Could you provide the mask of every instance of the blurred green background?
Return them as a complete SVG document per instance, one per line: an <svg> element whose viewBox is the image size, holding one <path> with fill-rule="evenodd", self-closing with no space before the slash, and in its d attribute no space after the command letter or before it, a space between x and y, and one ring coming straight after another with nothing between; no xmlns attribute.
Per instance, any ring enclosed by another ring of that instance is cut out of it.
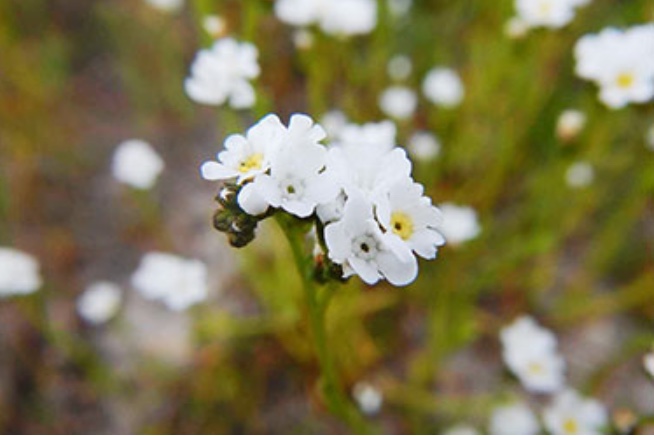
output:
<svg viewBox="0 0 654 436"><path fill-rule="evenodd" d="M653 104L609 110L598 101L596 87L575 77L572 47L581 35L610 25L627 26L654 20L652 0L597 0L581 10L571 24L560 30L534 30L520 40L507 39L502 29L514 12L512 1L415 1L409 17L393 21L381 0L378 28L370 35L342 40L315 32L314 47L304 51L293 48L292 29L275 19L271 1L189 0L179 13L165 14L138 0L1 0L0 5L0 245L18 247L38 257L46 284L34 295L0 301L0 431L22 433L148 432L167 433L318 433L351 431L326 411L316 384L318 373L298 278L282 236L272 223L266 223L250 247L234 250L210 227L216 186L200 179L197 167L217 152L226 134L243 131L268 109L286 119L291 112L307 112L317 119L330 109L342 109L352 121L363 123L385 118L376 105L379 93L392 82L386 74L386 62L397 53L411 56L414 71L406 83L419 90L422 77L433 65L447 65L459 71L467 92L461 107L441 111L422 99L415 117L398 125L398 142L403 145L416 129L430 130L442 139L441 155L431 163L415 163L414 174L436 203L452 202L474 206L481 220L481 236L458 247L443 247L436 261L422 262L418 281L398 290L384 283L369 289L356 278L339 290L328 313L329 340L345 390L364 379L373 383L385 394L383 410L369 422L380 433L434 433L464 421L484 428L491 407L521 387L502 367L497 331L520 314L530 313L557 334L569 365L569 384L602 400L612 410L626 408L641 416L654 414L654 386L646 378L639 359L654 343L654 155L645 146L645 132L654 122ZM141 254L154 248L204 259L211 266L212 288L209 300L180 315L127 292L121 314L105 327L90 327L75 313L75 298L91 280L109 279L126 287ZM257 44L262 73L255 82L260 102L254 111L237 112L192 104L181 86L196 51L212 42L199 25L205 13L218 13L227 20L229 34ZM166 161L166 169L153 192L137 193L119 185L110 175L111 154L118 143L133 136L149 140ZM589 123L576 139L563 143L555 134L556 117L568 107L585 111ZM596 169L593 184L574 190L565 183L566 170L575 161L587 161Z"/></svg>

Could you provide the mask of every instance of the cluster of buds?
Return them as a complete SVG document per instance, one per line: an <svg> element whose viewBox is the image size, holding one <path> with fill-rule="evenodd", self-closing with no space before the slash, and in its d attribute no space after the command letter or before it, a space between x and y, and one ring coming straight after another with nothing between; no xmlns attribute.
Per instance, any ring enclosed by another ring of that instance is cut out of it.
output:
<svg viewBox="0 0 654 436"><path fill-rule="evenodd" d="M243 247L252 241L255 237L255 231L259 221L266 217L258 216L253 216L246 213L239 207L237 200L238 192L240 187L233 183L224 183L215 199L220 204L213 217L213 225L216 230L227 234L230 245L238 248Z"/></svg>

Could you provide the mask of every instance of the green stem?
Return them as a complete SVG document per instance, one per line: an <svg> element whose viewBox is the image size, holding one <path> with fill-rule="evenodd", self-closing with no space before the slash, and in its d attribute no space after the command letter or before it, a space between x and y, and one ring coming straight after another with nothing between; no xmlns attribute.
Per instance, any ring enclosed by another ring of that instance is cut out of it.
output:
<svg viewBox="0 0 654 436"><path fill-rule="evenodd" d="M326 321L326 314L332 294L329 288L321 299L318 288L312 277L312 259L304 253L304 231L296 226L294 221L290 221L285 217L278 214L276 218L286 237L291 248L295 264L302 281L302 285L308 307L311 332L313 337L321 372L321 386L325 401L330 411L349 425L358 433L368 433L367 424L354 408L347 398L342 388L327 341Z"/></svg>

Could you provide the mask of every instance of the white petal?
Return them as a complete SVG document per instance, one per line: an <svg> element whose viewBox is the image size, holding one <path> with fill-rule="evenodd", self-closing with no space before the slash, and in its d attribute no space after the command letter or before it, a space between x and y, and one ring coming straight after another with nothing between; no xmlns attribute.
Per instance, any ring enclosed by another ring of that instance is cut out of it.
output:
<svg viewBox="0 0 654 436"><path fill-rule="evenodd" d="M361 278L364 282L370 285L377 283L380 279L380 275L376 269L371 263L357 257L352 257L349 259L349 263L352 268Z"/></svg>
<svg viewBox="0 0 654 436"><path fill-rule="evenodd" d="M219 163L215 161L207 161L202 164L200 169L201 175L203 179L210 180L222 180L227 179L238 176L238 172Z"/></svg>
<svg viewBox="0 0 654 436"><path fill-rule="evenodd" d="M412 255L412 261L404 262L389 251L383 251L385 252L380 252L376 259L380 270L384 277L392 284L398 286L404 286L410 284L416 279L418 272L418 267L417 260Z"/></svg>
<svg viewBox="0 0 654 436"><path fill-rule="evenodd" d="M240 191L238 197L238 203L242 210L251 215L255 216L260 215L266 212L269 206L269 205L265 198L258 193L254 183L247 183Z"/></svg>

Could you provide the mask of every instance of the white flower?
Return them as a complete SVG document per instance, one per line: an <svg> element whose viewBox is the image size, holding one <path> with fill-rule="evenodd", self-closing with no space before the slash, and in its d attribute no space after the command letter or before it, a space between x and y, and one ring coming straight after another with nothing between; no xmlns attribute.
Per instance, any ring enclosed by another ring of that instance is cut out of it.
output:
<svg viewBox="0 0 654 436"><path fill-rule="evenodd" d="M39 271L39 263L33 256L13 248L7 247L0 247L0 297L5 297L13 295L23 295L35 292L42 285L42 281Z"/></svg>
<svg viewBox="0 0 654 436"><path fill-rule="evenodd" d="M221 37L226 33L227 29L227 24L225 20L222 16L216 15L208 15L203 18L202 22L203 28L209 35L215 38Z"/></svg>
<svg viewBox="0 0 654 436"><path fill-rule="evenodd" d="M551 332L539 326L534 319L528 316L523 316L501 330L500 336L503 352L503 358L507 366L520 380L526 389L530 391L545 393L555 392L564 387L565 383L564 377L565 363L562 357L557 351L557 340Z"/></svg>
<svg viewBox="0 0 654 436"><path fill-rule="evenodd" d="M314 35L309 30L305 29L297 29L293 34L293 42L296 48L302 50L308 50L313 46L314 42Z"/></svg>
<svg viewBox="0 0 654 436"><path fill-rule="evenodd" d="M570 389L567 389L556 396L553 401L543 412L543 420L548 431L552 434L601 434L602 428L607 425L608 421L606 410L603 405L596 400L592 399L585 399L580 397L578 393Z"/></svg>
<svg viewBox="0 0 654 436"><path fill-rule="evenodd" d="M145 0L149 5L164 12L176 12L180 10L184 4L184 0Z"/></svg>
<svg viewBox="0 0 654 436"><path fill-rule="evenodd" d="M432 259L436 257L438 247L444 244L445 240L438 230L442 222L442 218L438 209L432 205L431 200L423 195L424 191L422 185L415 183L409 178L395 182L389 189L387 194L376 200L376 216L382 227L390 237L395 237L403 242L418 255L426 259Z"/></svg>
<svg viewBox="0 0 654 436"><path fill-rule="evenodd" d="M317 23L325 33L345 36L370 33L377 24L377 5L375 0L277 0L275 4L275 14L281 21L294 26L308 26Z"/></svg>
<svg viewBox="0 0 654 436"><path fill-rule="evenodd" d="M428 161L437 157L440 152L441 145L437 137L429 132L423 131L415 132L409 139L408 146L409 153L419 160Z"/></svg>
<svg viewBox="0 0 654 436"><path fill-rule="evenodd" d="M567 183L569 187L576 188L580 188L588 186L593 182L594 178L594 172L593 168L589 163L585 162L575 162L567 169L565 177Z"/></svg>
<svg viewBox="0 0 654 436"><path fill-rule="evenodd" d="M348 120L346 115L342 111L338 110L330 110L321 117L320 123L325 130L327 134L330 139L334 139L339 137L344 127L348 125ZM394 132L393 135L394 138Z"/></svg>
<svg viewBox="0 0 654 436"><path fill-rule="evenodd" d="M119 287L113 283L101 281L102 282L96 282L87 287L84 293L77 298L77 310L81 317L89 323L97 325L105 323L117 313L121 300L121 291Z"/></svg>
<svg viewBox="0 0 654 436"><path fill-rule="evenodd" d="M448 68L442 68L438 67L433 69L428 72L423 82L423 92L428 99L433 103L448 108L458 106L461 102L464 96L464 89L463 84L457 73L453 70Z"/></svg>
<svg viewBox="0 0 654 436"><path fill-rule="evenodd" d="M531 27L541 27L559 28L569 23L574 17L576 3L571 0L516 0L515 4L517 15L526 23Z"/></svg>
<svg viewBox="0 0 654 436"><path fill-rule="evenodd" d="M466 423L461 423L454 425L446 430L443 434L452 435L476 435L481 434L475 427L470 425Z"/></svg>
<svg viewBox="0 0 654 436"><path fill-rule="evenodd" d="M358 382L353 387L352 394L360 409L365 415L374 415L378 413L381 408L383 401L383 395L381 391L371 384L364 382Z"/></svg>
<svg viewBox="0 0 654 436"><path fill-rule="evenodd" d="M125 141L118 145L113 155L112 168L113 176L119 181L138 189L149 189L153 187L159 175L164 167L164 162L151 145L144 141L135 139Z"/></svg>
<svg viewBox="0 0 654 436"><path fill-rule="evenodd" d="M387 65L387 72L390 78L396 81L402 81L407 79L410 75L412 71L412 64L411 60L408 56L404 55L394 55L389 61Z"/></svg>
<svg viewBox="0 0 654 436"><path fill-rule="evenodd" d="M531 435L540 433L540 426L535 415L529 407L523 402L517 402L512 404L501 406L494 409L491 416L489 427L490 433L498 435L502 434L515 435Z"/></svg>
<svg viewBox="0 0 654 436"><path fill-rule="evenodd" d="M239 184L267 171L270 167L271 158L279 149L286 133L286 129L276 115L270 114L263 118L248 130L245 136L238 134L230 135L225 141L225 150L217 154L217 161L208 161L202 164L200 171L203 178L209 180L223 180L236 178Z"/></svg>
<svg viewBox="0 0 654 436"><path fill-rule="evenodd" d="M270 164L270 174L260 174L250 183L244 186L239 195L238 201L242 209L253 216L263 213L269 205L286 211L299 217L306 217L312 214L318 204L330 202L338 195L340 188L332 179L330 173L324 170L326 165L327 149L318 142L326 137L326 132L307 115L296 114L291 117L289 125L282 138L283 146L272 156Z"/></svg>
<svg viewBox="0 0 654 436"><path fill-rule="evenodd" d="M556 133L559 138L564 141L569 141L577 137L586 124L586 115L582 111L571 109L567 109L560 114L556 126Z"/></svg>
<svg viewBox="0 0 654 436"><path fill-rule="evenodd" d="M137 269L131 277L132 286L147 299L160 300L170 309L179 311L206 299L207 293L207 268L203 262L193 259L187 259L170 254L158 252L150 252L143 256Z"/></svg>
<svg viewBox="0 0 654 436"><path fill-rule="evenodd" d="M388 120L376 123L367 123L362 125L352 124L347 124L341 128L335 145L346 148L361 148L375 153L389 151L396 145L396 127L393 122Z"/></svg>
<svg viewBox="0 0 654 436"><path fill-rule="evenodd" d="M505 24L504 28L504 32L506 36L512 39L518 39L522 38L526 35L529 30L529 24L519 17L511 17Z"/></svg>
<svg viewBox="0 0 654 436"><path fill-rule="evenodd" d="M652 125L647 131L645 137L646 147L653 151L654 151L654 125Z"/></svg>
<svg viewBox="0 0 654 436"><path fill-rule="evenodd" d="M389 116L401 120L407 119L413 115L417 106L417 97L415 92L410 88L403 86L391 86L384 91L380 96L379 101L379 105L382 111Z"/></svg>
<svg viewBox="0 0 654 436"><path fill-rule="evenodd" d="M185 89L188 96L195 102L212 105L221 105L227 102L235 109L249 108L255 103L255 92L249 81L259 76L260 70L257 60L258 52L255 46L246 42L240 43L231 38L223 38L216 41L210 49L203 49L198 52L191 67L191 76L185 80Z"/></svg>
<svg viewBox="0 0 654 436"><path fill-rule="evenodd" d="M387 2L389 11L394 18L398 19L403 17L407 15L410 11L413 4L413 0L388 0Z"/></svg>
<svg viewBox="0 0 654 436"><path fill-rule="evenodd" d="M353 193L346 202L342 220L328 224L325 228L325 240L327 245L329 258L336 263L343 265L345 277L357 273L366 284L374 284L382 278L397 286L406 285L414 281L417 275L417 262L412 252L406 245L382 232L374 218L372 204L361 195L357 195Z"/></svg>
<svg viewBox="0 0 654 436"><path fill-rule="evenodd" d="M460 206L450 203L444 203L439 206L442 216L442 224L440 229L448 244L457 245L477 237L481 231L476 212L473 208L466 206Z"/></svg>
<svg viewBox="0 0 654 436"><path fill-rule="evenodd" d="M645 369L652 378L654 378L654 351L651 352L643 356L643 365Z"/></svg>
<svg viewBox="0 0 654 436"><path fill-rule="evenodd" d="M607 106L614 109L622 108L630 103L644 103L654 98L654 24L635 26L624 31L613 28L606 28L598 34L586 34L575 44L576 71L577 75L583 78L591 80L600 86L600 100Z"/></svg>

